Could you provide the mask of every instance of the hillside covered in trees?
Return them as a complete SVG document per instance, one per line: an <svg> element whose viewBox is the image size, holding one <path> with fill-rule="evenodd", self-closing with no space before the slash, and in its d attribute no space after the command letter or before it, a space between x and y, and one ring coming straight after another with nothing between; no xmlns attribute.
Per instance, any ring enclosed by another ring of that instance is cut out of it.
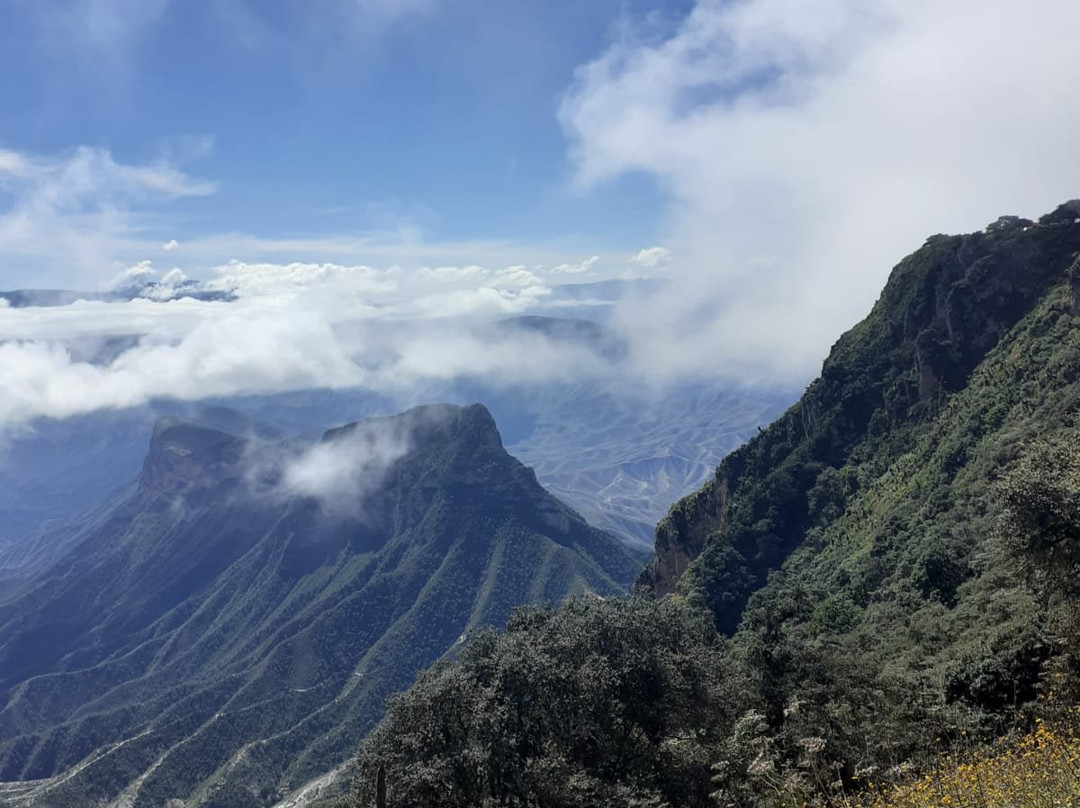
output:
<svg viewBox="0 0 1080 808"><path fill-rule="evenodd" d="M676 504L657 529L656 554L639 580L636 600L574 601L557 610L521 612L504 634L482 633L457 658L427 673L394 703L382 726L361 745L351 805L371 805L376 770L385 766L390 804L419 806L769 805L793 793L821 802L857 791L868 779L905 776L929 765L942 748L987 741L1034 722L1052 685L1058 702L1074 700L1080 676L1076 662L1077 547L1080 536L1080 202L1069 202L1036 222L1005 216L978 234L933 237L896 267L870 315L840 338L802 399L763 433L726 458L706 487Z"/></svg>

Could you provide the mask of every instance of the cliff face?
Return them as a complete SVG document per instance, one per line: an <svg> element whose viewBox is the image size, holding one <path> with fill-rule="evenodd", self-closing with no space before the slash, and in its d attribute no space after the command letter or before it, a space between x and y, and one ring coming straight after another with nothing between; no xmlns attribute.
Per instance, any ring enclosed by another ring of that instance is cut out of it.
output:
<svg viewBox="0 0 1080 808"><path fill-rule="evenodd" d="M723 632L734 631L748 599L804 540L808 529L861 482L835 474L853 457L874 456L882 468L906 449L948 396L964 387L972 372L999 340L1054 286L1070 279L1080 244L1080 201L1071 201L1036 222L1005 216L981 232L962 236L934 236L894 269L884 291L868 317L840 338L823 364L822 372L796 404L766 430L723 461L714 478L700 490L675 504L656 530L655 555L637 585L663 595L681 587L707 602Z"/></svg>
<svg viewBox="0 0 1080 808"><path fill-rule="evenodd" d="M213 428L171 417L159 419L154 429L149 449L140 477L140 487L151 496L170 492L177 494L214 486L228 479L237 479L243 476L242 462L245 442L239 437Z"/></svg>

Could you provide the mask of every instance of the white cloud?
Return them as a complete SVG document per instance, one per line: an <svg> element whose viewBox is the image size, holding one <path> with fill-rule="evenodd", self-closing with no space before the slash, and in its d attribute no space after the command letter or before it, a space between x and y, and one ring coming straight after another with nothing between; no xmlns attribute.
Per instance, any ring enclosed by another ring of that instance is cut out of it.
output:
<svg viewBox="0 0 1080 808"><path fill-rule="evenodd" d="M490 273L482 267L474 265L463 267L446 266L433 268L423 267L417 273L418 278L423 281L444 284L449 283L478 282L488 277Z"/></svg>
<svg viewBox="0 0 1080 808"><path fill-rule="evenodd" d="M1080 141L1080 68L1070 43L1080 26L1080 6L1070 0L1036 0L1023 6L974 0L824 0L810 5L800 0L700 0L678 30L660 43L626 35L580 70L561 107L560 118L571 141L577 180L584 188L634 170L653 174L671 197L665 240L676 252L665 275L675 278L666 291L626 304L620 312L644 364L676 373L710 372L735 376L809 378L838 334L867 312L893 264L933 233L974 231L1003 213L1039 215L1078 192L1080 172L1074 145Z"/></svg>
<svg viewBox="0 0 1080 808"><path fill-rule="evenodd" d="M318 387L345 387L363 383L366 376L319 313L309 310L290 311L280 300L269 299L247 307L179 299L165 303L138 300L125 303L78 303L56 309L0 309L0 333L9 336L0 346L0 427L9 427L42 415L60 418L97 409L135 406L164 395L193 400L209 396ZM104 367L74 360L65 344L97 335L142 334L140 342Z"/></svg>
<svg viewBox="0 0 1080 808"><path fill-rule="evenodd" d="M179 242L175 239L172 239L162 245L162 250L168 252L177 250L180 246Z"/></svg>
<svg viewBox="0 0 1080 808"><path fill-rule="evenodd" d="M186 275L180 268L173 268L164 273L156 283L150 285L141 292L141 296L154 300L161 301L171 300L179 295L183 286L189 281Z"/></svg>
<svg viewBox="0 0 1080 808"><path fill-rule="evenodd" d="M641 250L630 258L630 263L646 269L655 269L670 263L671 255L668 249L658 246L647 248Z"/></svg>
<svg viewBox="0 0 1080 808"><path fill-rule="evenodd" d="M105 286L109 289L120 289L131 286L140 286L150 281L157 273L150 260L144 260L122 270Z"/></svg>
<svg viewBox="0 0 1080 808"><path fill-rule="evenodd" d="M176 286L188 281L186 274L181 270L177 268L173 268L164 274L160 282L163 285Z"/></svg>
<svg viewBox="0 0 1080 808"><path fill-rule="evenodd" d="M524 289L532 287L538 287L542 285L539 277L522 265L516 265L497 271L492 278L492 285L497 288Z"/></svg>
<svg viewBox="0 0 1080 808"><path fill-rule="evenodd" d="M248 491L256 496L292 501L299 497L315 500L324 515L334 518L366 519L372 495L376 494L395 465L409 454L417 443L418 432L429 433L447 428L458 409L451 407L427 406L413 408L399 415L364 420L330 432L314 444L270 443L254 436L249 439L245 460Z"/></svg>
<svg viewBox="0 0 1080 808"><path fill-rule="evenodd" d="M363 386L406 398L429 381L478 376L494 384L611 373L610 366L585 347L551 343L543 335L488 327L492 321L534 310L551 292L541 277L519 264L495 271L483 267L438 268L442 283L432 284L429 272L326 264L250 264L231 262L218 268L210 287L237 295L233 300L209 301L180 296L194 287L184 271L176 267L161 273L146 260L126 269L116 281L120 286L143 285L142 297L120 302L77 302L67 306L0 309L0 433L42 416L61 418L98 409L134 406L162 396L196 400L212 396ZM105 365L79 359L99 353L82 348L118 334L139 339Z"/></svg>
<svg viewBox="0 0 1080 808"><path fill-rule="evenodd" d="M595 255L577 264L562 264L555 267L550 271L559 274L582 274L589 273L601 259Z"/></svg>
<svg viewBox="0 0 1080 808"><path fill-rule="evenodd" d="M375 492L394 463L404 457L411 450L412 436L411 422L402 418L360 422L346 432L306 448L298 454L286 459L281 476L280 493L287 497L294 496L310 497L318 500L324 511L334 515L355 517L361 514L367 496Z"/></svg>
<svg viewBox="0 0 1080 808"><path fill-rule="evenodd" d="M12 176L17 176L23 173L26 169L26 160L22 155L16 152L8 150L0 149L0 179L5 175Z"/></svg>
<svg viewBox="0 0 1080 808"><path fill-rule="evenodd" d="M317 264L296 262L285 265L266 263L250 263L234 260L215 270L215 277L205 285L212 290L230 292L242 297L300 291L305 289L331 286L354 293L382 294L394 291L398 287L391 271L382 271L366 266L346 266L330 263Z"/></svg>
<svg viewBox="0 0 1080 808"><path fill-rule="evenodd" d="M106 149L80 147L62 156L48 158L10 152L0 159L0 188L9 200L0 209L0 255L21 264L30 261L54 283L96 283L115 270L117 259L124 251L124 244L138 229L133 207L159 201L212 194L215 184L191 178L175 166L164 162L142 165L119 164Z"/></svg>

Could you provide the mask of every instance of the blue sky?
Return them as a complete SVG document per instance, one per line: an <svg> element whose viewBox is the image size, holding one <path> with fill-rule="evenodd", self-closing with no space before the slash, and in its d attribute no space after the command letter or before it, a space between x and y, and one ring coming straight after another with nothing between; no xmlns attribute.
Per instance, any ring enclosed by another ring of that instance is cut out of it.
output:
<svg viewBox="0 0 1080 808"><path fill-rule="evenodd" d="M138 300L34 309L0 308L0 426L170 395L189 397L322 386L391 386L457 377L566 379L600 372L644 390L688 379L794 385L810 381L836 338L868 312L895 264L935 233L972 232L1009 213L1035 218L1080 195L1080 63L1074 58L1080 6L1075 0L873 0L121 0L0 0L0 286L87 289L146 283ZM602 318L628 345L627 363L613 371L554 347L494 345L478 325L522 313L547 313ZM69 345L120 333L143 338L105 367L88 366ZM186 294L195 282L233 297L229 303L199 301ZM568 284L646 277L650 284L612 284L565 289Z"/></svg>
<svg viewBox="0 0 1080 808"><path fill-rule="evenodd" d="M641 249L655 239L662 201L654 179L632 173L584 193L572 188L566 138L555 113L577 67L601 53L625 20L645 21L658 33L673 28L689 9L689 2L651 3L624 0L476 2L471 0L370 1L230 0L216 2L69 0L46 4L29 0L3 0L0 5L0 148L51 156L80 145L107 149L118 163L142 164L167 157L189 174L217 183L213 196L170 201L164 208L175 231L159 235L182 240L200 232L242 231L259 237L417 227L432 241L485 239L561 243L587 249Z"/></svg>

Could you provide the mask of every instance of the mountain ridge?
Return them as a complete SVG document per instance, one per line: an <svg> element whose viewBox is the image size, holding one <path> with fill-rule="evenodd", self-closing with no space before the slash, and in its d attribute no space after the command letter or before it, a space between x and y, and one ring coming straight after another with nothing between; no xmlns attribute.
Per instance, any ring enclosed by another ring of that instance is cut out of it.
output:
<svg viewBox="0 0 1080 808"><path fill-rule="evenodd" d="M910 430L934 415L938 399L960 388L990 349L1054 284L1062 282L1080 250L1080 201L1070 201L1036 221L1003 216L984 231L966 236L935 236L895 268L871 314L835 343L818 377L798 402L762 433L726 457L705 487L676 503L657 527L654 557L638 584L661 594L671 593L688 569L695 582L688 585L706 597L724 631L733 631L750 592L765 578L751 569L775 569L797 544L809 512L800 492L811 489L821 469L842 467L867 434L882 456L894 456L910 437ZM733 510L732 498L744 476L762 476L764 489L742 497L742 511ZM695 562L710 544L712 555L728 554L729 561L718 560L708 574Z"/></svg>
<svg viewBox="0 0 1080 808"><path fill-rule="evenodd" d="M293 788L339 764L379 714L386 698L477 626L502 623L516 603L558 601L571 592L625 592L642 561L614 538L594 529L540 487L533 472L505 453L492 417L484 407L431 406L330 431L315 443L272 447L178 418L158 421L142 475L100 522L92 523L59 561L0 606L0 781L0 804L59 805L102 800L142 806L179 798L203 805L269 805ZM361 510L339 509L304 474L289 482L312 452L340 450L381 452L377 463L359 466Z"/></svg>

